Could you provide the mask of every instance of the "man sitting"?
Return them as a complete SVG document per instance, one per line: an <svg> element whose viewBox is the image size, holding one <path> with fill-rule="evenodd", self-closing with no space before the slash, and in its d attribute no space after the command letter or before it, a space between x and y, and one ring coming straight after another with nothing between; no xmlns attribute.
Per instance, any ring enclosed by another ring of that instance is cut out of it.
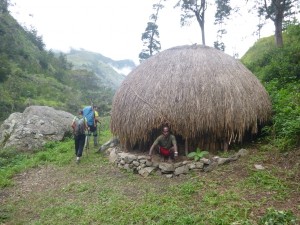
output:
<svg viewBox="0 0 300 225"><path fill-rule="evenodd" d="M165 159L174 160L174 156L178 156L177 143L174 135L170 134L168 125L163 127L162 135L159 136L154 142L150 149L149 154L150 160L152 160L152 155L153 149L157 146L159 146L159 152L160 154L164 159L165 162L167 160Z"/></svg>

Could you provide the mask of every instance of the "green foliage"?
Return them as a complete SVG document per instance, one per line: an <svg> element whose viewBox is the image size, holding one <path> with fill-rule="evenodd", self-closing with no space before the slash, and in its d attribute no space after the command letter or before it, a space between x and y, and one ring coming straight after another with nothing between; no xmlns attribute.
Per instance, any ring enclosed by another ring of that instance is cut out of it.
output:
<svg viewBox="0 0 300 225"><path fill-rule="evenodd" d="M290 211L281 211L271 208L269 209L268 209L265 215L261 218L260 219L259 224L262 225L296 225L297 223L297 219L294 214Z"/></svg>
<svg viewBox="0 0 300 225"><path fill-rule="evenodd" d="M273 115L271 123L264 127L263 131L267 134L266 139L273 145L283 151L286 151L300 145L300 140L300 81L300 28L300 24L294 24L289 26L284 34L285 45L281 48L276 48L272 42L272 37L264 38L260 40L251 48L249 50L242 59L242 62L255 74L261 79L271 98L273 109Z"/></svg>
<svg viewBox="0 0 300 225"><path fill-rule="evenodd" d="M278 79L274 79L266 85L267 89L270 94L272 100L274 115L272 119L272 124L265 127L264 130L268 135L268 139L277 147L281 150L284 151L289 149L300 144L300 86L299 82L294 81L289 83L284 86L286 87L279 87L282 85Z"/></svg>
<svg viewBox="0 0 300 225"><path fill-rule="evenodd" d="M13 112L22 112L27 106L34 105L45 105L70 112L75 114L80 107L90 104L91 100L99 107L101 116L108 114L111 109L112 100L116 87L113 81L108 82L109 78L105 78L107 74L112 73L111 77L115 77L116 83L120 84L124 76L119 74L107 65L100 67L98 61L93 61L93 67L79 70L71 70L73 66L68 60L67 55L61 53L56 56L53 52L44 50L44 44L41 36L37 36L37 31L33 28L29 29L23 28L10 16L8 12L2 12L0 19L0 87L0 103L1 107L0 116L0 122L4 120ZM1 7L6 5L6 1L1 3Z"/></svg>
<svg viewBox="0 0 300 225"><path fill-rule="evenodd" d="M66 56L69 62L71 62L73 66L73 69L80 71L84 70L91 71L95 72L97 78L100 82L104 88L111 88L114 90L118 88L123 80L124 80L125 76L116 72L112 67L119 69L124 67L133 68L135 67L135 63L129 60L125 60L115 61L100 54L83 50L76 50L72 49ZM102 90L102 87L98 88Z"/></svg>
<svg viewBox="0 0 300 225"><path fill-rule="evenodd" d="M195 152L192 152L187 155L189 156L187 157L192 158L196 161L197 161L204 157L204 156L209 154L209 152L205 151L201 151L198 147Z"/></svg>
<svg viewBox="0 0 300 225"><path fill-rule="evenodd" d="M252 194L258 192L263 196L267 196L270 202L270 194L282 190L286 193L295 192L294 185L289 190L289 185L283 185L279 178L264 171L256 171L246 176L242 186L234 185L239 181L243 182L243 176L239 177L235 181L234 176L224 180L224 170L219 174L215 173L208 176L200 176L167 180L164 176L145 179L137 175L119 172L111 167L107 159L98 154L84 156L82 162L77 166L74 161L74 140L69 139L63 142L48 142L41 151L29 154L21 153L8 149L0 151L0 159L4 158L8 161L0 167L0 187L15 188L6 186L12 185L12 177L18 173L33 167L39 167L39 171L44 171L51 167L50 174L45 175L47 180L40 179L44 188L34 187L37 192L25 192L23 198L6 198L6 204L0 206L0 222L11 224L91 224L95 223L102 224L186 224L239 224L244 225L257 224L259 218L253 218L253 212L258 208L266 205L265 200L249 198ZM261 224L297 224L292 212L278 211L268 212L260 219ZM101 121L101 143L105 142L102 132L108 133L110 117L103 117ZM44 186L54 180L55 184ZM264 190L268 191L266 195L262 194ZM265 155L254 155L260 158Z"/></svg>
<svg viewBox="0 0 300 225"><path fill-rule="evenodd" d="M207 8L207 1L199 1L181 0L177 2L177 4L173 8L180 7L181 11L182 11L180 21L181 26L186 26L190 25L193 21L193 20L198 22L198 24L200 27L202 35L202 43L204 46L206 45L205 40L205 32L204 28L205 20L205 12Z"/></svg>
<svg viewBox="0 0 300 225"><path fill-rule="evenodd" d="M0 13L3 13L8 12L8 8L9 2L8 0L0 0Z"/></svg>
<svg viewBox="0 0 300 225"><path fill-rule="evenodd" d="M158 26L157 23L159 11L165 7L160 2L157 4L152 5L154 10L155 10L155 14L152 14L150 17L151 21L148 22L145 31L142 35L141 39L143 43L144 48L139 55L140 62L141 62L154 55L160 51L161 47L160 41L158 40L159 36Z"/></svg>
<svg viewBox="0 0 300 225"><path fill-rule="evenodd" d="M0 68L0 83L5 81L11 72L11 65L10 65L8 57L5 55L0 55L0 63L1 61Z"/></svg>
<svg viewBox="0 0 300 225"><path fill-rule="evenodd" d="M216 10L215 16L215 20L214 24L216 24L220 27L219 28L217 32L217 41L214 42L214 47L222 51L225 51L225 46L224 42L222 42L223 35L227 33L227 31L223 28L225 23L225 21L227 18L228 20L231 13L232 9L229 3L231 2L228 0L215 0L215 3L217 7Z"/></svg>

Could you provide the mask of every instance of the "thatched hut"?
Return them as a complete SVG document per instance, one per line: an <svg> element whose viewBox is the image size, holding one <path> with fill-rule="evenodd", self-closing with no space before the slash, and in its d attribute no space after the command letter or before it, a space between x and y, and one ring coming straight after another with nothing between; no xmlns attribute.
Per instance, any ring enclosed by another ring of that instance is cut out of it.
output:
<svg viewBox="0 0 300 225"><path fill-rule="evenodd" d="M172 133L187 146L197 147L207 150L227 150L229 144L234 141L241 142L247 135L256 134L260 125L265 123L270 117L271 111L271 105L268 94L258 79L238 60L214 48L198 45L178 46L161 52L143 62L127 76L114 96L111 118L111 130L113 134L119 137L122 145L128 148L139 145L149 146L160 133L162 125L166 123L170 126Z"/></svg>

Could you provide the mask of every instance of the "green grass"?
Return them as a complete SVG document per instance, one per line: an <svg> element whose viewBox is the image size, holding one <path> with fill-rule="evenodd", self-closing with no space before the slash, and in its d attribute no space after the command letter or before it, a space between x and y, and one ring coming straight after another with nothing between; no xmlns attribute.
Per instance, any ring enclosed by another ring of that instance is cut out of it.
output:
<svg viewBox="0 0 300 225"><path fill-rule="evenodd" d="M0 204L0 224L134 224L180 224L220 225L234 224L255 225L261 221L272 220L284 215L286 221L294 216L291 211L284 211L281 206L284 202L293 201L295 190L299 190L299 183L290 180L297 175L298 167L296 166L284 171L275 165L268 170L258 171L253 170L253 164L260 163L268 159L267 152L258 152L245 159L243 158L231 164L225 165L209 173L194 173L181 177L169 179L163 176L156 175L145 178L138 175L122 171L109 163L107 158L104 154L95 153L97 149L92 149L88 155L84 154L79 165L74 163L74 143L71 138L62 142L49 142L42 151L30 154L19 154L15 151L1 151L1 186L0 193L10 193L4 204ZM100 141L102 145L112 136L107 130L109 119L102 123L105 130L101 130ZM22 176L16 179L20 182L15 183L14 176L27 172ZM277 205L281 211L269 211L270 207L276 209ZM299 205L291 205L295 209L299 209Z"/></svg>

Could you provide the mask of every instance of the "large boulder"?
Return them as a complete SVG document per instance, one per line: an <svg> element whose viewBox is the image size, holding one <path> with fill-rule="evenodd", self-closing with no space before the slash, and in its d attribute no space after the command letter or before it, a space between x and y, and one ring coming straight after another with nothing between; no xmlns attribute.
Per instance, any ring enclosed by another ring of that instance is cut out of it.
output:
<svg viewBox="0 0 300 225"><path fill-rule="evenodd" d="M0 144L3 148L12 147L22 151L35 150L41 148L46 142L51 141L59 141L63 139L66 135L71 133L71 125L74 115L64 111L54 109L54 108L46 106L31 106L26 108L23 113L16 112L10 115L9 118L4 121L0 128Z"/></svg>

